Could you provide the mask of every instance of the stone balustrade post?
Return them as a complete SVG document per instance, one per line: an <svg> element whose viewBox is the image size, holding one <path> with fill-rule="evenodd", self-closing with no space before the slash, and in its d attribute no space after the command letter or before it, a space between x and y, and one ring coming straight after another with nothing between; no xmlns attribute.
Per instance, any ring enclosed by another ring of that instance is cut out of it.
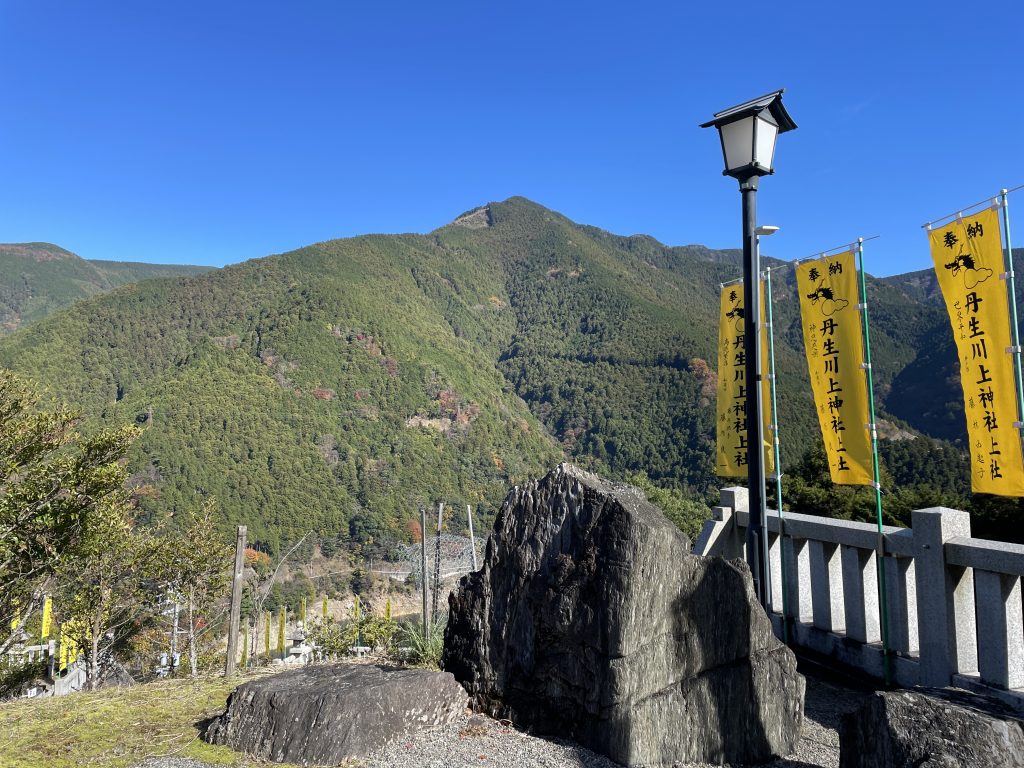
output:
<svg viewBox="0 0 1024 768"><path fill-rule="evenodd" d="M717 506L712 508L712 517L705 522L693 548L695 554L703 556L729 556L728 551L732 545L734 523L734 511L728 507Z"/></svg>
<svg viewBox="0 0 1024 768"><path fill-rule="evenodd" d="M733 524L729 533L728 543L723 547L722 556L731 559L746 559L746 528L740 529L737 512L749 513L749 496L748 489L743 487L731 487L720 490L721 506L733 509Z"/></svg>
<svg viewBox="0 0 1024 768"><path fill-rule="evenodd" d="M729 507L737 511L749 512L749 494L747 488L738 486L721 489L720 491L721 505Z"/></svg>
<svg viewBox="0 0 1024 768"><path fill-rule="evenodd" d="M977 652L973 573L971 569L946 565L944 544L954 537L970 537L970 519L968 513L943 507L912 511L912 525L915 547L916 591L920 640L920 684L927 686L949 686L953 674L977 671Z"/></svg>

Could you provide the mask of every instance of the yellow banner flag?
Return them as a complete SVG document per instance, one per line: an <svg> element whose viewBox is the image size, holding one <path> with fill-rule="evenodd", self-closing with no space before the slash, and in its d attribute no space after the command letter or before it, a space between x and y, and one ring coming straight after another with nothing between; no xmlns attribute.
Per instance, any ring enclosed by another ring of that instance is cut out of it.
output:
<svg viewBox="0 0 1024 768"><path fill-rule="evenodd" d="M748 468L747 451L746 348L745 344L743 283L733 284L722 287L720 303L720 327L718 351L716 474L725 477L747 477ZM764 465L768 473L774 471L774 455L771 446L771 410L770 385L768 378L767 330L764 324L764 282L759 284L761 291L762 365L762 408L764 444Z"/></svg>
<svg viewBox="0 0 1024 768"><path fill-rule="evenodd" d="M60 640L59 663L58 670L63 671L77 660L79 653L78 645L75 638L77 634L73 632L73 626L71 622L65 622L60 628Z"/></svg>
<svg viewBox="0 0 1024 768"><path fill-rule="evenodd" d="M46 639L50 637L50 634L52 622L52 600L50 596L46 596L44 600L42 619L42 624L40 634L41 638Z"/></svg>
<svg viewBox="0 0 1024 768"><path fill-rule="evenodd" d="M862 338L862 320L857 308L859 298L857 273L853 252L848 252L800 264L796 268L806 355L814 399L833 484L866 485L873 483L872 449L868 425L869 410Z"/></svg>
<svg viewBox="0 0 1024 768"><path fill-rule="evenodd" d="M998 216L993 208L929 231L930 247L939 283L948 311L957 347L971 453L971 479L973 492L1024 497L1024 471L1019 434L1014 422L1018 419L1012 355L1006 351L1011 345L1007 286L999 276L1005 267Z"/></svg>

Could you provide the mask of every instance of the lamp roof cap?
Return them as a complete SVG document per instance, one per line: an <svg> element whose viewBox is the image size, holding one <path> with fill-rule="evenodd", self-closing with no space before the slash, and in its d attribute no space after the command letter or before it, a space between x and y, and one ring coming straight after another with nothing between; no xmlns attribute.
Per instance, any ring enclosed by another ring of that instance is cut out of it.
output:
<svg viewBox="0 0 1024 768"><path fill-rule="evenodd" d="M715 113L711 121L701 124L701 128L723 125L751 113L755 114L767 108L772 117L778 125L778 132L782 133L797 128L796 124L789 115L783 104L781 98L785 89L781 89Z"/></svg>

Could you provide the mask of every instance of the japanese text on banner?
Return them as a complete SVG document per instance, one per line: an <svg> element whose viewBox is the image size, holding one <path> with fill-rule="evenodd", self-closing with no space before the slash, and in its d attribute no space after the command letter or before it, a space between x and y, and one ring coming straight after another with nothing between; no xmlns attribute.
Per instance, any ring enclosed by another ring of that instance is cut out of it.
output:
<svg viewBox="0 0 1024 768"><path fill-rule="evenodd" d="M949 315L957 348L971 454L971 479L973 492L1013 496L1024 496L1024 467L1018 430L1013 426L1018 417L1012 355L1006 351L1011 344L1007 286L999 276L1004 264L998 216L995 209L989 209L929 232L930 247L939 283Z"/></svg>
<svg viewBox="0 0 1024 768"><path fill-rule="evenodd" d="M747 451L747 418L746 353L744 323L745 314L743 284L733 284L722 288L718 358L716 474L725 477L747 477L748 470ZM765 467L768 472L774 471L774 456L770 448L771 433L769 427L771 421L769 380L765 374L762 384L762 403ZM767 330L764 326L764 290L761 282L762 371L767 375Z"/></svg>
<svg viewBox="0 0 1024 768"><path fill-rule="evenodd" d="M848 252L799 264L796 270L805 348L813 395L833 483L865 486L873 482L871 440L867 426L869 410L862 338L861 317L857 310L858 282L853 252Z"/></svg>

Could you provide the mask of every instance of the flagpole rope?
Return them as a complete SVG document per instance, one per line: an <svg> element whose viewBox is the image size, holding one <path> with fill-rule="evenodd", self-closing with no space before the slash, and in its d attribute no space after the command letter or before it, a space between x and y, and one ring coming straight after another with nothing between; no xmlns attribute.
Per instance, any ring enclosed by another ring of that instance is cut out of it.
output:
<svg viewBox="0 0 1024 768"><path fill-rule="evenodd" d="M937 218L922 225L921 228L928 229L941 222L954 219L960 216L966 211L982 206L990 207L996 205L1005 204L1006 200L1006 195L1024 189L1024 184L1013 188L1001 190L998 194L988 197L978 202L963 207L952 213Z"/></svg>

